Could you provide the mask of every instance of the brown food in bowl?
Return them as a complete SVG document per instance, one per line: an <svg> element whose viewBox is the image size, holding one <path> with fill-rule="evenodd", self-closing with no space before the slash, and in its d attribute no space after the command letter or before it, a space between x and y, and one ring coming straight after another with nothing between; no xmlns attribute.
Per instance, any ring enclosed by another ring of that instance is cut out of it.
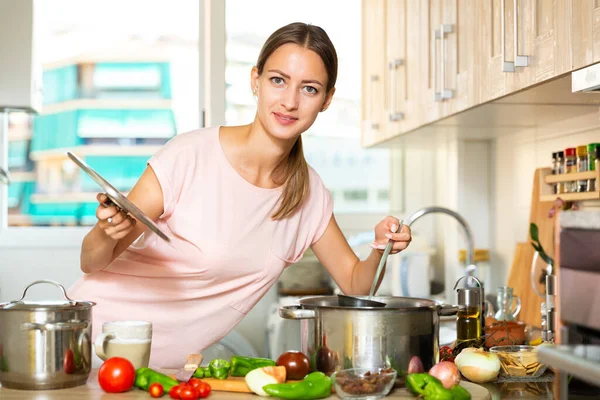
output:
<svg viewBox="0 0 600 400"><path fill-rule="evenodd" d="M369 371L362 376L350 375L343 372L338 372L336 375L337 384L341 386L342 390L346 393L356 395L378 393L382 392L389 383L394 379L394 375L389 375L394 370L391 368L387 368L373 373Z"/></svg>

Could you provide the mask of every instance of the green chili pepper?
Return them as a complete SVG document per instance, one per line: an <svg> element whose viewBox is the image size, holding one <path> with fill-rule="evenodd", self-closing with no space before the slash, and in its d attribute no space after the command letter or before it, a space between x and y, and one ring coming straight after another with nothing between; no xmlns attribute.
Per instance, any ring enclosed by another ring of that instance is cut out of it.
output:
<svg viewBox="0 0 600 400"><path fill-rule="evenodd" d="M148 368L144 367L136 370L136 376L134 385L139 388L147 392L149 388L153 383L157 383L161 384L165 392L167 392L173 387L179 384L178 381L168 376Z"/></svg>
<svg viewBox="0 0 600 400"><path fill-rule="evenodd" d="M301 381L293 383L273 384L264 385L263 389L268 395L285 399L294 400L309 400L325 398L331 395L331 379L322 372L317 371L310 374Z"/></svg>
<svg viewBox="0 0 600 400"><path fill-rule="evenodd" d="M212 374L209 367L207 367L209 366L201 368L203 369L204 378L211 378L212 376Z"/></svg>
<svg viewBox="0 0 600 400"><path fill-rule="evenodd" d="M276 362L270 359L264 358L256 358L241 356L232 356L231 359L231 371L230 369L231 376L239 377L243 377L247 375L247 373L254 369L272 366L276 366Z"/></svg>
<svg viewBox="0 0 600 400"><path fill-rule="evenodd" d="M407 375L405 380L405 384L408 390L415 394L420 395L424 394L424 390L429 380L430 375L426 373L414 373Z"/></svg>
<svg viewBox="0 0 600 400"><path fill-rule="evenodd" d="M450 390L452 394L452 399L455 400L470 400L471 396L469 392L464 388L459 385L454 385Z"/></svg>
<svg viewBox="0 0 600 400"><path fill-rule="evenodd" d="M222 359L212 359L208 366L211 376L217 379L223 380L228 377L229 371L231 366L229 361Z"/></svg>
<svg viewBox="0 0 600 400"><path fill-rule="evenodd" d="M441 382L435 378L437 382L429 381L426 385L424 389L424 400L453 400L453 395L451 391L445 388Z"/></svg>
<svg viewBox="0 0 600 400"><path fill-rule="evenodd" d="M205 369L202 367L198 367L195 371L193 375L194 379L195 378L201 379L205 377Z"/></svg>

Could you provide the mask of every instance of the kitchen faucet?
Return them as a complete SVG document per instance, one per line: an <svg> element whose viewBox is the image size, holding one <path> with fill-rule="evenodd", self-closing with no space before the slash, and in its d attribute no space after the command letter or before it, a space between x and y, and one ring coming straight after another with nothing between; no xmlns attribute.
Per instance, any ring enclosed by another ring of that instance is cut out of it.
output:
<svg viewBox="0 0 600 400"><path fill-rule="evenodd" d="M424 215L434 213L441 213L449 215L456 219L462 227L465 233L467 242L467 253L466 258L467 266L466 270L467 276L473 276L473 272L475 271L476 267L473 260L474 254L474 244L472 232L466 220L456 212L446 208L435 206L430 206L417 210L405 219L404 223L410 227L414 222Z"/></svg>

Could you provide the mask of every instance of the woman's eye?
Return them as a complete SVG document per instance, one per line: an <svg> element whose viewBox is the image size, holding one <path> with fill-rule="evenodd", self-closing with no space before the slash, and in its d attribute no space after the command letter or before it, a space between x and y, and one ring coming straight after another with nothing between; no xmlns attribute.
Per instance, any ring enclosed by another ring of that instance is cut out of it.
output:
<svg viewBox="0 0 600 400"><path fill-rule="evenodd" d="M318 93L318 91L315 87L309 86L307 86L303 89L306 89L304 90L310 94L314 94Z"/></svg>
<svg viewBox="0 0 600 400"><path fill-rule="evenodd" d="M271 80L273 83L279 85L279 84L283 84L284 81L283 78L279 77L272 77Z"/></svg>

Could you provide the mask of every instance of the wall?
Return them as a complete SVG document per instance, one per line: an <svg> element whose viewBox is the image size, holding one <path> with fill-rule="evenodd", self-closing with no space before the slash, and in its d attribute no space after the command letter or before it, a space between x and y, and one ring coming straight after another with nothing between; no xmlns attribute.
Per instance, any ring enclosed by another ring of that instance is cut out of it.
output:
<svg viewBox="0 0 600 400"><path fill-rule="evenodd" d="M566 148L600 141L600 112L595 111L586 115L550 125L543 125L496 139L493 145L494 160L493 165L495 190L492 198L496 211L491 215L494 255L495 277L499 283L506 281L514 253L515 243L527 241L533 177L536 168L551 166L551 153ZM600 209L600 202L596 201L580 202L581 208Z"/></svg>

